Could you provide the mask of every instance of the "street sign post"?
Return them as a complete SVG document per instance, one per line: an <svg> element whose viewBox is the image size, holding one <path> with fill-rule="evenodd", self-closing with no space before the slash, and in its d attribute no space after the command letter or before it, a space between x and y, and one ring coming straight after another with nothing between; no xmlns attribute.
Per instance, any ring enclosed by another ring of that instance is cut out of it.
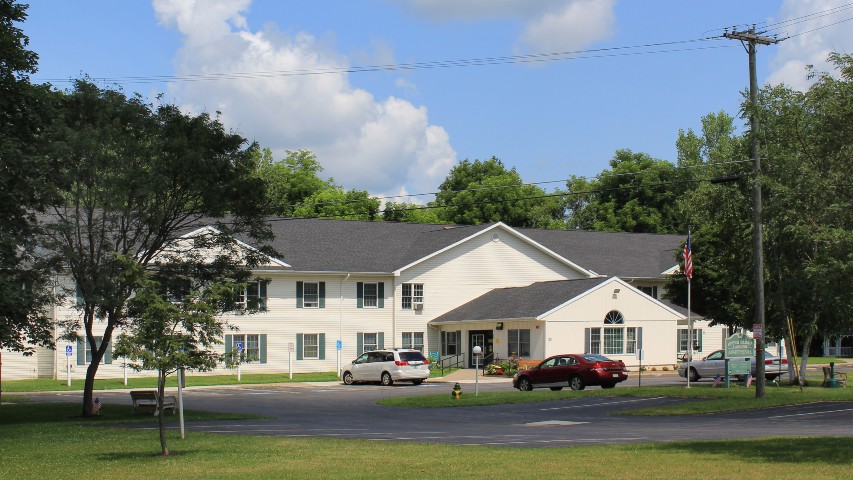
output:
<svg viewBox="0 0 853 480"><path fill-rule="evenodd" d="M65 350L66 352L66 360L67 358L66 366L67 382L67 386L70 387L71 385L71 358L73 355L73 346L67 345Z"/></svg>
<svg viewBox="0 0 853 480"><path fill-rule="evenodd" d="M242 363L243 343L238 342L235 346L238 352L237 379L239 383L241 380L241 367Z"/></svg>
<svg viewBox="0 0 853 480"><path fill-rule="evenodd" d="M289 342L288 345L288 363L289 365L288 369L289 373L289 377L292 381L293 377L292 358L295 347L293 342Z"/></svg>

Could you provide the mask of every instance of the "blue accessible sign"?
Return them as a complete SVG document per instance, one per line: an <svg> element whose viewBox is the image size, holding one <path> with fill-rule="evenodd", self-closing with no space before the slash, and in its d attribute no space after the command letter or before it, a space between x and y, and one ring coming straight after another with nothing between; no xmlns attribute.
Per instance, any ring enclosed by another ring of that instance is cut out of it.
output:
<svg viewBox="0 0 853 480"><path fill-rule="evenodd" d="M341 340L337 340L336 343L336 350L342 350L342 342Z"/></svg>
<svg viewBox="0 0 853 480"><path fill-rule="evenodd" d="M236 349L241 352L243 351L243 343L236 343Z"/></svg>
<svg viewBox="0 0 853 480"><path fill-rule="evenodd" d="M65 349L66 356L70 357L71 356L73 355L73 348L71 345L67 345Z"/></svg>

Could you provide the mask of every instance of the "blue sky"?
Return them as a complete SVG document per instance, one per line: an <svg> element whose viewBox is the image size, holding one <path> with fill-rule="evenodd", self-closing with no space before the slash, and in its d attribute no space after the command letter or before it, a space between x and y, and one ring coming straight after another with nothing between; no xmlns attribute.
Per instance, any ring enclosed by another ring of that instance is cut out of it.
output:
<svg viewBox="0 0 853 480"><path fill-rule="evenodd" d="M747 55L739 43L729 40L692 41L721 35L725 26L754 24L791 39L758 51L759 81L807 88L806 63L822 68L828 51L853 52L853 3L839 0L714 1L652 0L188 0L120 1L88 0L32 0L23 28L40 60L35 80L66 89L69 79L85 74L153 99L158 94L189 111L220 111L226 126L274 151L279 160L289 148L315 151L327 174L346 187L364 189L378 196L433 192L458 161L498 157L528 182L546 182L599 173L621 147L675 162L678 129L699 129L701 116L722 110L736 116L748 80ZM489 65L425 68L428 63L561 53L582 52L546 62L504 61ZM420 68L345 73L361 66L417 64ZM176 76L202 74L205 80L175 81ZM222 74L246 74L223 80ZM656 47L624 48L663 43ZM562 183L545 184L548 190Z"/></svg>

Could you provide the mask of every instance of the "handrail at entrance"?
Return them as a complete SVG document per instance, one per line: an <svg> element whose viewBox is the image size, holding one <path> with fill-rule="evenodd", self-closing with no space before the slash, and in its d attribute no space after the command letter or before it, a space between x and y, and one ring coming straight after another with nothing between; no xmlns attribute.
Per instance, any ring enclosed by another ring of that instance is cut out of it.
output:
<svg viewBox="0 0 853 480"><path fill-rule="evenodd" d="M438 365L441 370L441 375L444 376L444 368L462 368L464 365L465 354L457 354L455 355L447 356L439 360Z"/></svg>

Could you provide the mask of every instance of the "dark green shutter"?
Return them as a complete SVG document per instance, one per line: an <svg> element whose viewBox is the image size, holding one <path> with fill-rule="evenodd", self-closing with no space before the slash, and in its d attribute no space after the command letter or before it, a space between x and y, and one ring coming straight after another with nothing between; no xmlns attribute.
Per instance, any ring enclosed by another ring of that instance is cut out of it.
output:
<svg viewBox="0 0 853 480"><path fill-rule="evenodd" d="M259 306L260 310L265 311L267 308L267 289L268 281L261 280L259 286Z"/></svg>
<svg viewBox="0 0 853 480"><path fill-rule="evenodd" d="M303 360L303 335L302 333L298 333L296 339L297 360Z"/></svg>
<svg viewBox="0 0 853 480"><path fill-rule="evenodd" d="M384 343L384 332L379 332L377 336L378 337L377 342L378 340L378 347L379 349L383 349L385 348Z"/></svg>
<svg viewBox="0 0 853 480"><path fill-rule="evenodd" d="M76 284L75 287L75 296L76 306L82 306L84 303L84 298L78 284Z"/></svg>
<svg viewBox="0 0 853 480"><path fill-rule="evenodd" d="M112 346L108 344L105 351L104 360L104 364L111 364L112 362L112 356L111 352Z"/></svg>
<svg viewBox="0 0 853 480"><path fill-rule="evenodd" d="M77 365L85 365L85 338L77 338Z"/></svg>
<svg viewBox="0 0 853 480"><path fill-rule="evenodd" d="M696 331L698 331L698 351L702 351L702 331L701 329Z"/></svg>
<svg viewBox="0 0 853 480"><path fill-rule="evenodd" d="M377 291L378 289L378 300L377 302L378 308L384 308L384 282L380 282L379 281Z"/></svg>
<svg viewBox="0 0 853 480"><path fill-rule="evenodd" d="M363 282L357 282L357 308L363 308L363 298L364 286Z"/></svg>
<svg viewBox="0 0 853 480"><path fill-rule="evenodd" d="M643 338L642 334L643 332L643 328L638 326L637 331L637 351L642 350L643 346Z"/></svg>
<svg viewBox="0 0 853 480"><path fill-rule="evenodd" d="M233 348L233 335L228 335L228 333L225 337L225 359L227 363L233 360L230 356L231 356Z"/></svg>
<svg viewBox="0 0 853 480"><path fill-rule="evenodd" d="M589 328L585 328L584 331L585 338L585 342L584 353L591 353L590 348L591 350L591 329Z"/></svg>
<svg viewBox="0 0 853 480"><path fill-rule="evenodd" d="M358 332L357 335L357 354L360 355L362 354L364 349L363 340L363 332Z"/></svg>
<svg viewBox="0 0 853 480"><path fill-rule="evenodd" d="M444 331L440 331L440 354L443 356L447 354L447 349L446 345L447 339L446 340L447 334L448 333Z"/></svg>
<svg viewBox="0 0 853 480"><path fill-rule="evenodd" d="M265 365L267 362L267 336L268 335L264 334L259 335L260 363Z"/></svg>
<svg viewBox="0 0 853 480"><path fill-rule="evenodd" d="M319 308L325 308L325 282L319 282L318 290L319 296Z"/></svg>
<svg viewBox="0 0 853 480"><path fill-rule="evenodd" d="M321 333L318 335L319 349L319 359L324 361L325 357L325 333Z"/></svg>
<svg viewBox="0 0 853 480"><path fill-rule="evenodd" d="M303 308L303 291L304 287L302 281L297 281L296 284L296 296L297 302L296 304L297 308Z"/></svg>

